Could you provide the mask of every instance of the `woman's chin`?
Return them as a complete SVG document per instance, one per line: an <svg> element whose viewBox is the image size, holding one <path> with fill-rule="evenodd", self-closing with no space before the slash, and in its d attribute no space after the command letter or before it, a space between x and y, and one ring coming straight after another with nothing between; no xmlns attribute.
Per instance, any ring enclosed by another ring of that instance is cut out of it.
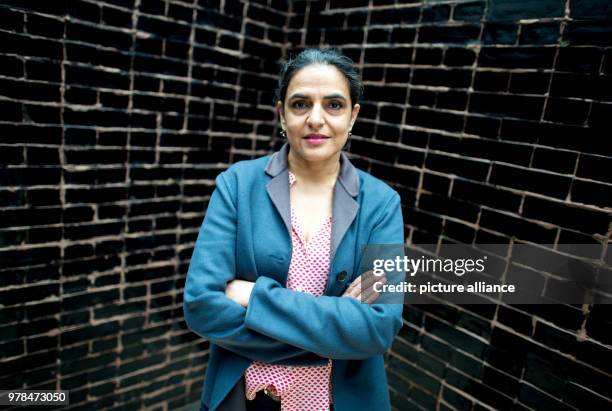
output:
<svg viewBox="0 0 612 411"><path fill-rule="evenodd" d="M338 155L340 150L333 146L330 145L325 147L319 146L314 147L308 146L302 148L302 155L305 161L314 162L328 161L332 159Z"/></svg>

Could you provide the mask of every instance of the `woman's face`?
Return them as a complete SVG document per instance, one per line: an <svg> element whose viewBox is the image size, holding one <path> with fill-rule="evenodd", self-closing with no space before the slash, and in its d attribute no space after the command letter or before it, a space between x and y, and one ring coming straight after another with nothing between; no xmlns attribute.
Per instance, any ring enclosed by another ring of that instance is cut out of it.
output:
<svg viewBox="0 0 612 411"><path fill-rule="evenodd" d="M337 160L340 152L348 138L348 133L358 114L360 106L355 104L352 111L348 81L340 71L333 65L308 65L300 70L290 80L284 102L279 101L277 106L281 120L282 127L286 131L292 154L307 162L317 162L329 160ZM284 113L282 109L284 104Z"/></svg>

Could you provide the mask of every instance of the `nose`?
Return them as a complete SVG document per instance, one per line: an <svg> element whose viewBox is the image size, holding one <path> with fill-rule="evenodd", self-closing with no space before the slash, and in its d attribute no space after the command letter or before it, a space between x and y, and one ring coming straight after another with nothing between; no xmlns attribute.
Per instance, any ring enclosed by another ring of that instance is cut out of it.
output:
<svg viewBox="0 0 612 411"><path fill-rule="evenodd" d="M321 104L317 103L313 105L313 106L307 121L308 125L315 129L320 128L323 124L324 120L323 118L323 114Z"/></svg>

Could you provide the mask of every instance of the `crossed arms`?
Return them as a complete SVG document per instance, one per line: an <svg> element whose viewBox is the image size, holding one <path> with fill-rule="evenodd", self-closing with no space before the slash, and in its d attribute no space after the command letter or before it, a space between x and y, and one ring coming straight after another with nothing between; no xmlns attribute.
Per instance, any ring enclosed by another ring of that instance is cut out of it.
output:
<svg viewBox="0 0 612 411"><path fill-rule="evenodd" d="M327 358L358 360L385 353L402 324L402 306L395 304L365 304L360 302L360 288L353 286L342 297L330 296L315 296L288 289L272 278L261 276L248 285L234 282L236 270L236 209L232 191L222 173L217 179L217 186L210 200L206 216L195 245L184 291L184 311L187 324L193 331L217 345L247 358L271 364L288 365L309 365L325 363ZM370 236L370 244L403 243L403 225L399 196L395 193L388 200ZM237 286L242 297L237 297L233 292ZM248 288L248 298L243 297Z"/></svg>

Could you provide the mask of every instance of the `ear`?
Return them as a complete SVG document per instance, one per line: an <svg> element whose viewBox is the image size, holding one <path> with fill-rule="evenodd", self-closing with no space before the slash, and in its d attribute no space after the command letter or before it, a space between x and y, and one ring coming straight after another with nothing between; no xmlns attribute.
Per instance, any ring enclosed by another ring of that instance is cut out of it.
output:
<svg viewBox="0 0 612 411"><path fill-rule="evenodd" d="M284 129L286 128L286 124L283 112L283 102L279 100L277 103L277 109L279 116L280 122L281 120L281 125L283 128Z"/></svg>
<svg viewBox="0 0 612 411"><path fill-rule="evenodd" d="M350 129L351 128L352 128L355 122L357 117L360 110L360 106L359 104L355 104L351 113Z"/></svg>

